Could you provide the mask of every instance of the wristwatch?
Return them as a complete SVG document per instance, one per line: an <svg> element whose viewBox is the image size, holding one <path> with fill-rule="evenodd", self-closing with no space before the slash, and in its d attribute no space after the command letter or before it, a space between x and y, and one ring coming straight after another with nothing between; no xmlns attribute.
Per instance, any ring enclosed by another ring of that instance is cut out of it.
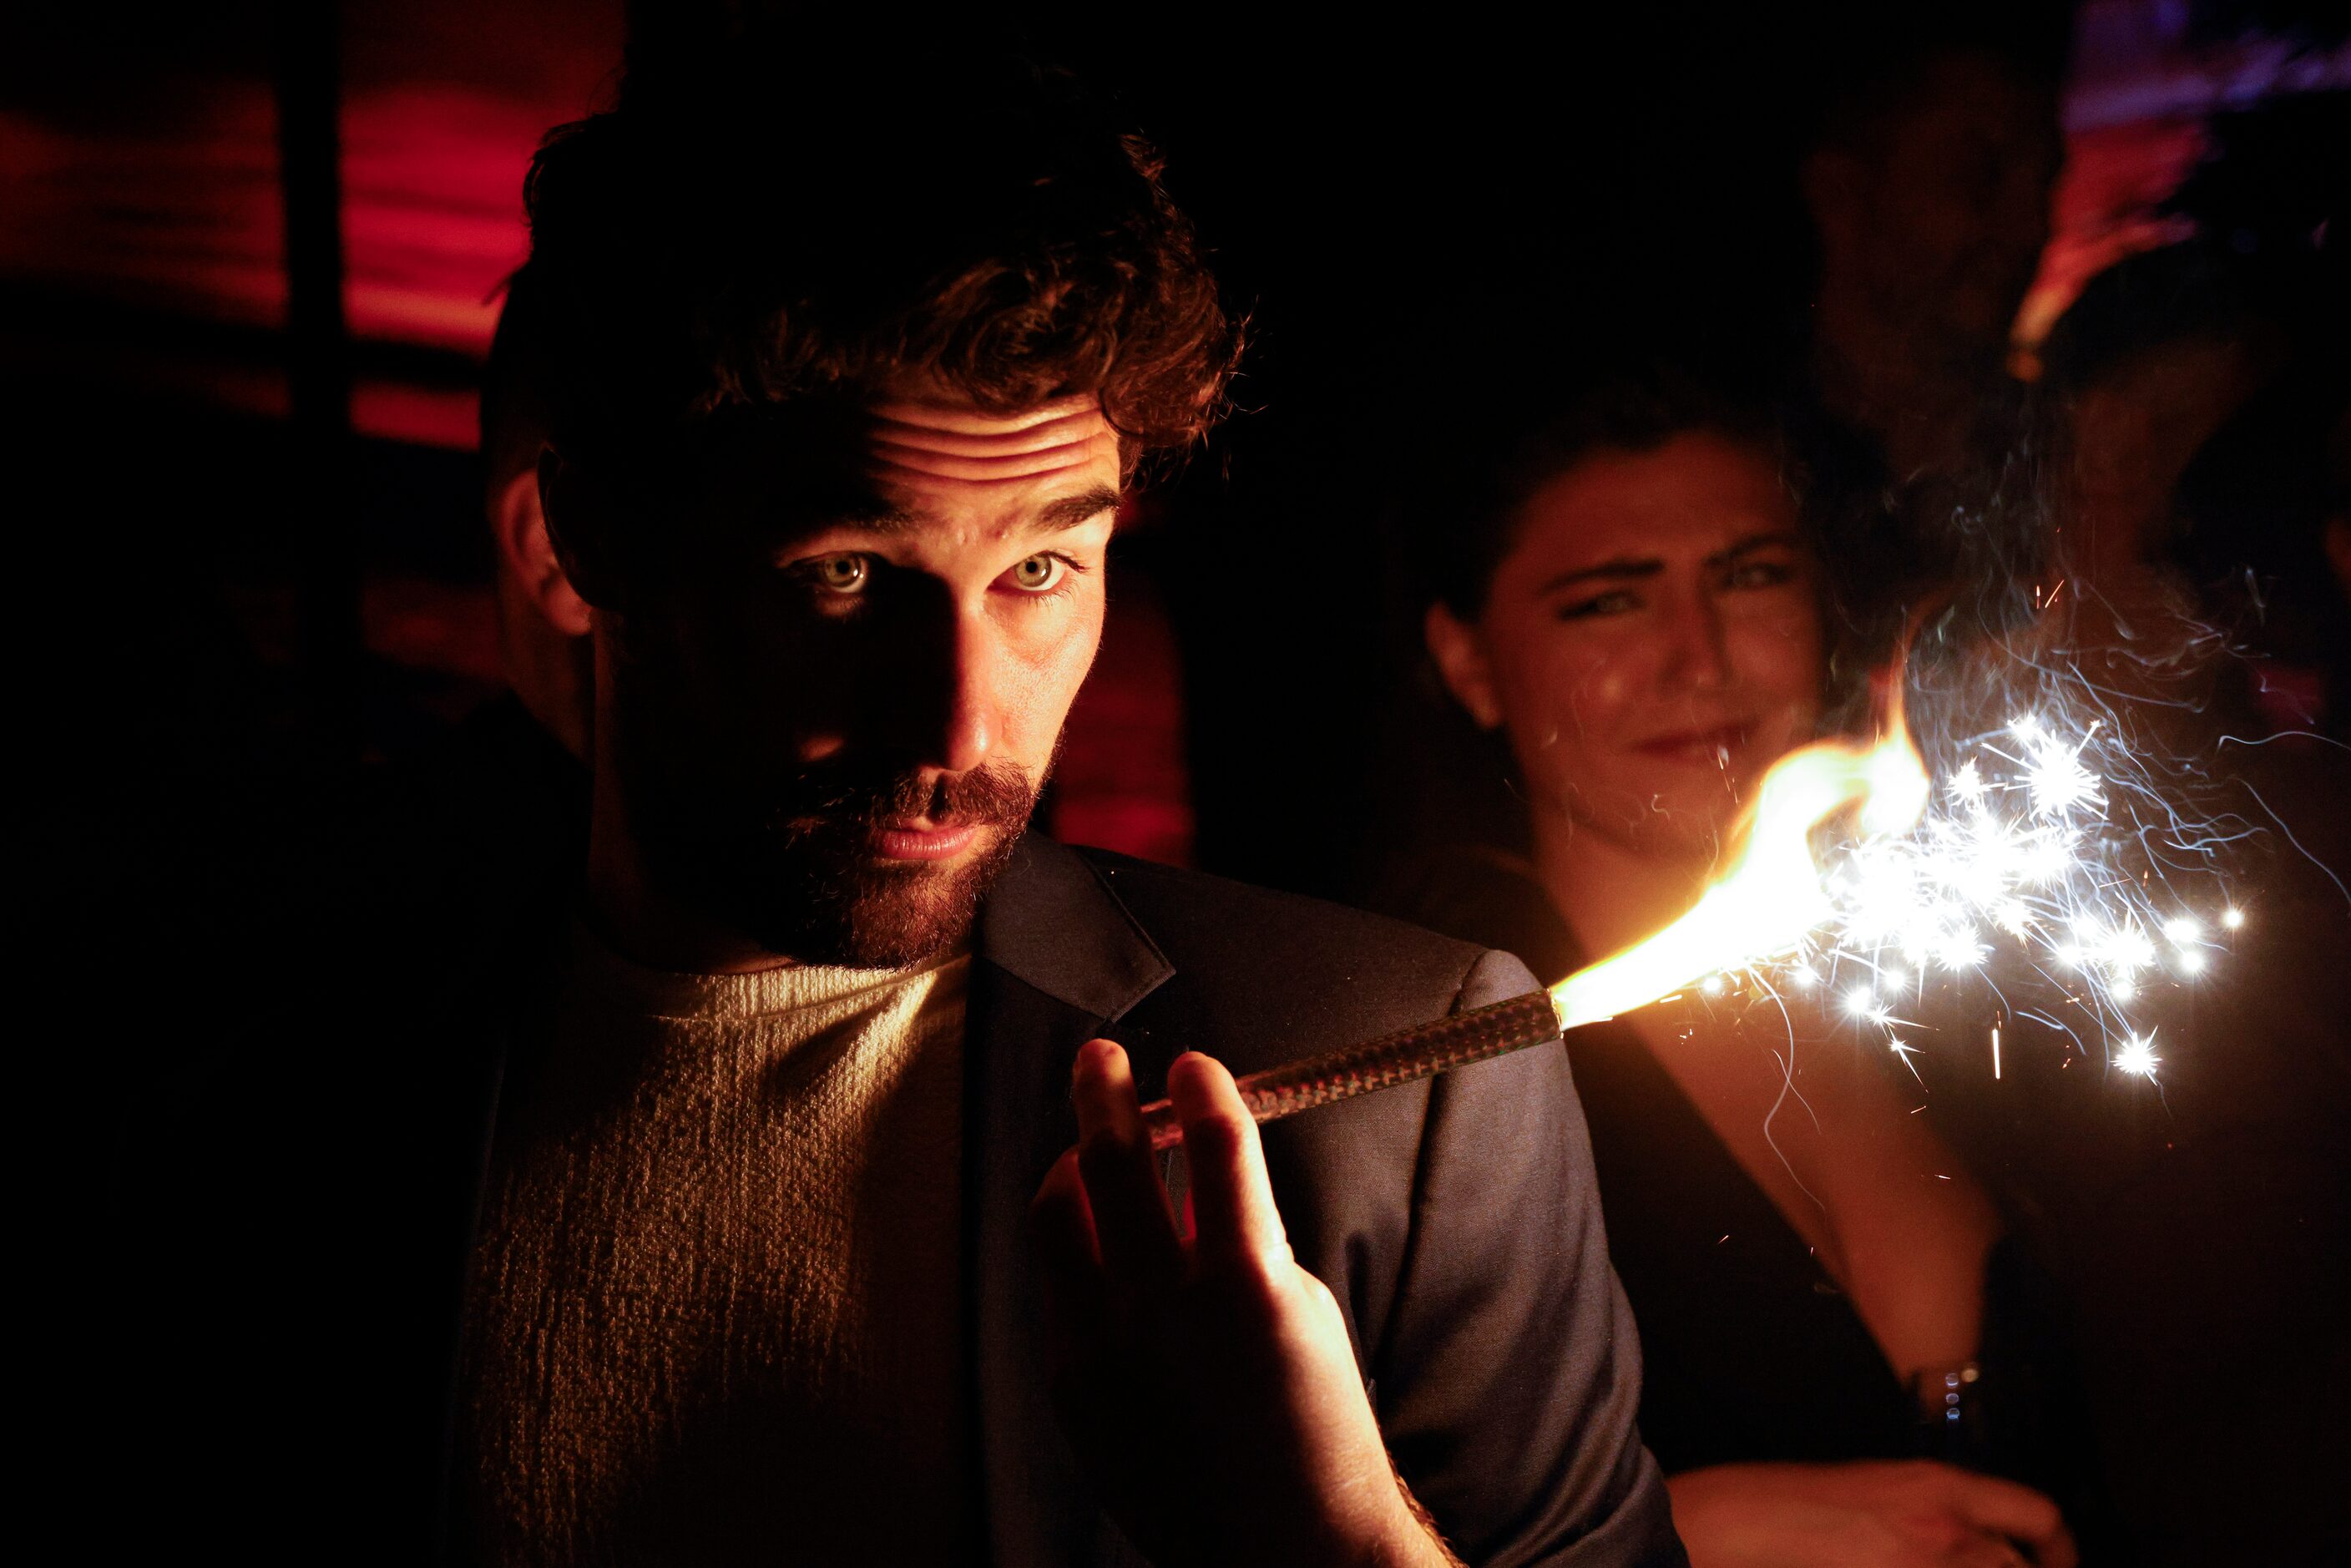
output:
<svg viewBox="0 0 2351 1568"><path fill-rule="evenodd" d="M1975 1360L1967 1361L1919 1369L1909 1379L1909 1388L1915 1401L1921 1446L1928 1456L1962 1464L1980 1458L1990 1439L1982 1368Z"/></svg>

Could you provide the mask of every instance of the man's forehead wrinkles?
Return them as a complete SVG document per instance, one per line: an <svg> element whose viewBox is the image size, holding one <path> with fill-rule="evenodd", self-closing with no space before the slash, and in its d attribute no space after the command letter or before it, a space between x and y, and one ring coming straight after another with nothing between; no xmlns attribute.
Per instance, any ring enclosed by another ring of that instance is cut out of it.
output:
<svg viewBox="0 0 2351 1568"><path fill-rule="evenodd" d="M1098 409L1089 407L1030 423L1000 423L980 427L962 423L952 427L922 423L893 417L885 408L873 412L872 440L904 448L974 457L998 457L1082 444L1109 431L1107 423Z"/></svg>
<svg viewBox="0 0 2351 1568"><path fill-rule="evenodd" d="M1014 434L1041 425L1087 416L1102 418L1097 395L1083 393L1051 400L1009 414L993 413L967 403L921 400L883 401L872 404L870 411L875 419L917 431L984 437Z"/></svg>
<svg viewBox="0 0 2351 1568"><path fill-rule="evenodd" d="M1031 483L1055 476L1095 468L1115 474L1120 460L1117 440L1108 425L1098 421L1085 438L1032 449L978 455L906 444L877 434L866 446L869 477L880 482L915 483L943 480L987 486L1007 483Z"/></svg>
<svg viewBox="0 0 2351 1568"><path fill-rule="evenodd" d="M1030 481L1102 461L1118 462L1117 438L1094 397L1084 395L1058 400L1008 415L993 414L967 404L886 402L870 407L865 448L874 476L941 479L986 485L1007 481Z"/></svg>
<svg viewBox="0 0 2351 1568"><path fill-rule="evenodd" d="M899 476L920 476L981 484L1029 481L1087 467L1102 455L1096 444L1090 444L998 458L967 457L876 444L870 451L873 476L884 479Z"/></svg>

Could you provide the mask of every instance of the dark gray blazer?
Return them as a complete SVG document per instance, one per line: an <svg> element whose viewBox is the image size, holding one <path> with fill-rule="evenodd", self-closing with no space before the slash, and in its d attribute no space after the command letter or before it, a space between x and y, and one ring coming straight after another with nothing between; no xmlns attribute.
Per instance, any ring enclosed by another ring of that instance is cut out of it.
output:
<svg viewBox="0 0 2351 1568"><path fill-rule="evenodd" d="M131 1154L99 1340L136 1344L95 1386L110 1491L145 1478L128 1535L152 1545L234 1539L244 1561L420 1561L450 1555L444 1512L461 1285L498 1103L528 1075L507 1052L503 1016L536 942L562 928L570 885L541 866L475 867L431 893L320 916L345 963L308 969L297 998L159 1089ZM1662 1480L1635 1430L1640 1362L1633 1322L1609 1266L1583 1125L1562 1051L1538 1050L1270 1126L1267 1158L1297 1255L1338 1297L1396 1462L1466 1559L1492 1563L1679 1563ZM1095 1507L1050 1409L1025 1216L1049 1165L1075 1137L1066 1085L1076 1047L1101 1033L1128 1046L1148 1094L1181 1050L1203 1049L1241 1072L1531 988L1518 961L1373 916L1029 837L985 904L967 1032L965 1288L977 1485L970 1504L976 1554L1008 1568L1067 1568L1141 1561Z"/></svg>
<svg viewBox="0 0 2351 1568"><path fill-rule="evenodd" d="M1338 1298L1395 1460L1463 1557L1473 1563L1678 1563L1661 1478L1635 1432L1640 1354L1633 1320L1609 1265L1584 1127L1562 1050L1534 1050L1267 1126L1267 1162L1296 1255ZM1051 1441L1033 1276L1019 1264L1022 1218L1048 1166L1075 1136L1065 1084L1076 1047L1099 1034L1131 1051L1144 1093L1157 1095L1175 1055L1199 1048L1242 1073L1535 988L1520 962L1371 915L1031 837L986 908L968 1034L970 1269L985 1477L985 1528L998 1563L1048 1564L1136 1560L1088 1505L1067 1446Z"/></svg>

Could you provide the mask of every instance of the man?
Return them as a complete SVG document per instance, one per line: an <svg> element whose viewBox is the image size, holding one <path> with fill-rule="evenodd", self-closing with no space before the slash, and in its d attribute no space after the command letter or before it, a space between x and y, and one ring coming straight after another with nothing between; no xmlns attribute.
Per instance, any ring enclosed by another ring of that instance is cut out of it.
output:
<svg viewBox="0 0 2351 1568"><path fill-rule="evenodd" d="M1042 841L1024 827L1102 622L1104 555L1121 491L1148 455L1196 439L1217 413L1236 339L1147 148L1099 125L1061 80L1018 67L897 59L858 85L724 73L675 94L647 89L549 141L530 176L535 276L564 323L541 490L564 579L590 608L596 700L586 883L515 909L455 960L372 953L346 976L339 1047L247 1074L248 1107L300 1082L311 1146L251 1158L225 1226L159 1263L191 1310L232 1282L222 1259L278 1263L291 1294L257 1297L266 1333L224 1313L239 1363L300 1363L256 1470L331 1523L402 1537L436 1511L449 1555L488 1563L636 1562L1440 1563L1679 1563L1657 1474L1633 1429L1638 1349L1606 1259L1582 1124L1560 1052L1529 1052L1255 1134L1216 1058L1241 1071L1531 988L1517 962L1361 915ZM1186 1162L1155 1166L1138 1133L1136 1097L1166 1082L1186 1123Z"/></svg>
<svg viewBox="0 0 2351 1568"><path fill-rule="evenodd" d="M521 710L574 757L585 761L592 695L588 609L564 576L549 536L538 483L538 463L551 421L544 339L555 327L539 287L527 267L511 276L484 372L480 415L480 451L485 475L485 511L492 539L501 666Z"/></svg>
<svg viewBox="0 0 2351 1568"><path fill-rule="evenodd" d="M1802 157L1800 177L1819 265L1813 301L1813 374L1819 396L1831 412L1873 439L1896 482L1975 468L2012 433L1981 428L2015 393L2008 371L2011 329L2048 237L2050 193L2063 153L2057 108L2064 54L2063 11L1991 7L1985 16L1947 16L1932 10L1857 30L1830 58L1843 64L1844 79L1829 81L1820 124Z"/></svg>
<svg viewBox="0 0 2351 1568"><path fill-rule="evenodd" d="M1820 109L1797 167L1816 269L1806 308L1811 415L1798 421L1839 615L1854 628L1862 663L1883 663L1922 603L1947 603L1992 627L2031 612L2011 585L2031 580L2041 515L2027 500L2022 387L2009 371L2011 329L2047 239L2049 198L2063 151L2057 112L2069 7L1996 5L1886 8L1865 26L1823 24L1814 68Z"/></svg>

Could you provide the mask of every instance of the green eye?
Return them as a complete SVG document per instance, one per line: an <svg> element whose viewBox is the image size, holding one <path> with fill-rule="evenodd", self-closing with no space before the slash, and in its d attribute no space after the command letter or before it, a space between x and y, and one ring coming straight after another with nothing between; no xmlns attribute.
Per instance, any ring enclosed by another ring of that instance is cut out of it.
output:
<svg viewBox="0 0 2351 1568"><path fill-rule="evenodd" d="M1011 578L1017 587L1027 592L1041 592L1049 591L1059 583L1066 569L1066 563L1059 556L1041 554L1020 560L1011 570Z"/></svg>
<svg viewBox="0 0 2351 1568"><path fill-rule="evenodd" d="M1635 596L1625 591L1616 591L1561 606L1556 612L1557 619L1563 621L1592 619L1625 614L1639 607Z"/></svg>
<svg viewBox="0 0 2351 1568"><path fill-rule="evenodd" d="M1729 579L1729 586L1743 589L1775 587L1793 580L1794 569L1786 563L1772 561L1759 561L1745 564L1734 570Z"/></svg>
<svg viewBox="0 0 2351 1568"><path fill-rule="evenodd" d="M870 574L867 558L858 554L844 554L824 558L813 564L813 573L818 583L830 592L847 594L858 593L866 586Z"/></svg>

